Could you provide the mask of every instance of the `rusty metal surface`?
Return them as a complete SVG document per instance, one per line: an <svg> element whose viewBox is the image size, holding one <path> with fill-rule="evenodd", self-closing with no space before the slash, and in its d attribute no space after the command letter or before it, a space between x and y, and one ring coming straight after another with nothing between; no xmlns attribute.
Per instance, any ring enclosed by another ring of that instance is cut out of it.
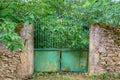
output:
<svg viewBox="0 0 120 80"><path fill-rule="evenodd" d="M82 51L80 55L80 62L79 66L80 68L80 72L87 72L88 70L88 51Z"/></svg>
<svg viewBox="0 0 120 80"><path fill-rule="evenodd" d="M52 49L50 50L35 50L35 55L34 59L35 57L34 64L34 68L35 72L50 72L61 71L59 70L63 71L67 71L68 73L68 71L77 72L87 72L88 70L88 51L72 50L67 50L69 49L65 50L66 49L59 51L61 50L55 50L57 49L53 50ZM60 55L61 52L61 57Z"/></svg>
<svg viewBox="0 0 120 80"><path fill-rule="evenodd" d="M62 71L66 71L79 72L86 72L88 67L87 64L88 63L87 56L88 55L87 52L73 51L63 51L62 54L62 60L61 58L62 62L61 65L62 63L61 67L62 65Z"/></svg>
<svg viewBox="0 0 120 80"><path fill-rule="evenodd" d="M34 58L35 56L34 63L34 68L35 72L52 72L59 71L60 67L60 62L59 64L60 60L58 51L35 51L35 55Z"/></svg>

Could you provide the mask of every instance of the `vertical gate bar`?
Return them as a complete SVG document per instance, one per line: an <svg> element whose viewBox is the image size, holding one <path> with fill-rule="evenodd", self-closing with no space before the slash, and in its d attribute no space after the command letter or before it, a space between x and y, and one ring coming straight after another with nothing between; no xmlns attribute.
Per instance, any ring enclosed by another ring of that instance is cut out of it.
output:
<svg viewBox="0 0 120 80"><path fill-rule="evenodd" d="M43 31L44 36L43 39L43 48L45 48L45 29L46 23L44 18L44 24L45 22L44 26L45 24Z"/></svg>
<svg viewBox="0 0 120 80"><path fill-rule="evenodd" d="M46 48L45 42L46 40L46 24L45 22L44 34L44 48Z"/></svg>
<svg viewBox="0 0 120 80"><path fill-rule="evenodd" d="M77 45L76 44L76 39L77 41L76 34L77 36L76 30L75 28L75 43L74 47L75 49Z"/></svg>
<svg viewBox="0 0 120 80"><path fill-rule="evenodd" d="M47 24L47 20L45 23L45 27L44 32L45 34L44 39L44 43L46 49L46 44L47 36L47 32L46 32L48 27Z"/></svg>
<svg viewBox="0 0 120 80"><path fill-rule="evenodd" d="M80 60L81 54L79 56L79 68L81 63L80 62ZM81 51L79 52L81 53Z"/></svg>
<svg viewBox="0 0 120 80"><path fill-rule="evenodd" d="M34 46L36 49L36 23L35 21L34 26L35 26L34 29Z"/></svg>
<svg viewBox="0 0 120 80"><path fill-rule="evenodd" d="M61 48L61 34L60 36L61 32L59 32L59 48Z"/></svg>
<svg viewBox="0 0 120 80"><path fill-rule="evenodd" d="M39 34L38 36L38 48L40 48L40 36ZM40 22L38 20L38 35L39 33L40 31Z"/></svg>
<svg viewBox="0 0 120 80"><path fill-rule="evenodd" d="M87 70L85 71L88 71L88 66L89 62L88 64L89 60L88 62L89 58L88 59L89 55L88 57L89 53L86 49L87 53L86 52L87 58L87 60L86 58L87 62L86 67L87 65Z"/></svg>
<svg viewBox="0 0 120 80"><path fill-rule="evenodd" d="M36 49L38 46L37 41L38 37L38 33L37 28L38 26L36 21L36 25L35 23L36 27Z"/></svg>
<svg viewBox="0 0 120 80"><path fill-rule="evenodd" d="M38 47L39 41L38 43L39 35L38 33L39 29L38 31L39 26L38 25L38 20L36 24L37 26L36 30L37 28L37 41L36 45L37 43L37 49Z"/></svg>
<svg viewBox="0 0 120 80"><path fill-rule="evenodd" d="M41 37L41 41L42 43L39 45L41 45L40 48L43 48L43 37L44 36L43 33L43 28L44 26L41 26L40 30L41 29L40 35ZM42 23L44 25L44 19Z"/></svg>
<svg viewBox="0 0 120 80"><path fill-rule="evenodd" d="M35 32L36 32L35 27L34 26L34 31L33 29L34 33L34 48L36 48L35 44L36 45L35 41L36 41L35 35L36 36ZM35 26L35 22L34 25Z"/></svg>
<svg viewBox="0 0 120 80"><path fill-rule="evenodd" d="M66 48L68 45L68 22L66 26L67 27L67 31L66 42ZM65 17L65 19L66 19L66 18Z"/></svg>
<svg viewBox="0 0 120 80"><path fill-rule="evenodd" d="M37 49L38 47L38 35L39 37L38 32L38 20L36 24L37 26L36 25L37 35L37 41L36 39L37 43L36 42L37 45Z"/></svg>
<svg viewBox="0 0 120 80"><path fill-rule="evenodd" d="M53 39L53 33L51 29L51 46L49 47L53 48L53 41L52 43Z"/></svg>
<svg viewBox="0 0 120 80"><path fill-rule="evenodd" d="M35 34L36 36L35 35L36 39L35 45L37 49L37 29L36 28L37 26L35 22Z"/></svg>
<svg viewBox="0 0 120 80"><path fill-rule="evenodd" d="M37 24L37 49L38 47L38 35L39 37L38 32L38 21Z"/></svg>
<svg viewBox="0 0 120 80"><path fill-rule="evenodd" d="M54 47L53 42L53 30L52 33L52 49Z"/></svg>
<svg viewBox="0 0 120 80"><path fill-rule="evenodd" d="M46 25L44 26L47 26L45 30L45 49L47 45L48 44L46 44L48 36L47 35L47 30L48 26Z"/></svg>
<svg viewBox="0 0 120 80"><path fill-rule="evenodd" d="M47 43L48 36L47 35L48 33L47 32L48 27L47 24L45 25L46 26L46 29L45 29L45 48L47 48L47 45L49 45ZM47 23L47 22L46 22Z"/></svg>
<svg viewBox="0 0 120 80"><path fill-rule="evenodd" d="M38 20L38 49L40 46L40 40L39 42L40 38L39 32L40 30L40 23L39 25L40 22Z"/></svg>
<svg viewBox="0 0 120 80"><path fill-rule="evenodd" d="M39 47L39 43L40 45L39 41L39 37L40 37L39 33L39 29L40 27L39 22L37 23L38 27L38 49Z"/></svg>
<svg viewBox="0 0 120 80"><path fill-rule="evenodd" d="M57 44L57 48L59 48L59 40L60 40L59 36L59 32L57 32L58 34L58 39Z"/></svg>
<svg viewBox="0 0 120 80"><path fill-rule="evenodd" d="M50 36L49 33L50 35L49 28L47 32L48 33L47 44L47 48L49 48L50 41L49 43Z"/></svg>
<svg viewBox="0 0 120 80"><path fill-rule="evenodd" d="M51 41L52 43L51 38L52 33L50 29L50 35L49 33L50 37L50 43L49 48L52 46Z"/></svg>
<svg viewBox="0 0 120 80"><path fill-rule="evenodd" d="M43 39L42 36L41 32L42 34L42 29L40 28L42 28L40 24L41 23L39 19L39 23L38 21L39 25L39 32L38 30L39 36L38 34L39 38L39 48L42 48L42 44L41 43Z"/></svg>
<svg viewBox="0 0 120 80"><path fill-rule="evenodd" d="M35 44L36 38L35 39L36 36L36 31L35 27L34 28L34 48L36 48L36 42ZM35 25L36 27L35 23L34 23L34 27Z"/></svg>
<svg viewBox="0 0 120 80"><path fill-rule="evenodd" d="M58 36L59 33L57 31L56 35L57 33L57 39L56 48L58 48L58 47L59 35Z"/></svg>
<svg viewBox="0 0 120 80"><path fill-rule="evenodd" d="M38 21L38 38L39 36L38 44L38 48L40 48L40 35L41 37L40 32L40 21Z"/></svg>
<svg viewBox="0 0 120 80"><path fill-rule="evenodd" d="M60 48L60 29L57 33L58 35L57 47L58 48Z"/></svg>
<svg viewBox="0 0 120 80"><path fill-rule="evenodd" d="M53 38L53 34L54 34L52 30L52 47L53 49L54 47L54 43L53 42L54 42Z"/></svg>
<svg viewBox="0 0 120 80"><path fill-rule="evenodd" d="M51 40L52 36L52 31L50 29L50 46L52 49L52 38Z"/></svg>
<svg viewBox="0 0 120 80"><path fill-rule="evenodd" d="M67 40L66 44L67 42L66 47L68 47L69 42L68 37L68 33L67 35ZM67 26L67 34L68 32L69 26ZM68 23L67 22L67 24L68 24Z"/></svg>
<svg viewBox="0 0 120 80"><path fill-rule="evenodd" d="M57 44L57 48L59 48L59 39L60 41L59 36L59 32L57 32L58 34Z"/></svg>
<svg viewBox="0 0 120 80"><path fill-rule="evenodd" d="M40 35L41 37L40 32L40 21L38 21L38 33L39 31L38 36L39 38L38 43L38 45L39 43L38 48L40 48L40 43L41 45L40 40Z"/></svg>
<svg viewBox="0 0 120 80"><path fill-rule="evenodd" d="M44 34L43 41L43 48L45 48L45 29L46 23L44 18L45 27L44 25L43 34Z"/></svg>
<svg viewBox="0 0 120 80"><path fill-rule="evenodd" d="M59 48L57 47L58 45L58 33L56 31L57 39L56 44L56 48Z"/></svg>
<svg viewBox="0 0 120 80"><path fill-rule="evenodd" d="M48 34L47 42L46 45L47 43L47 48L49 48L50 44L50 32L49 28L47 32ZM49 26L48 25L48 27L49 27Z"/></svg>
<svg viewBox="0 0 120 80"><path fill-rule="evenodd" d="M57 48L59 48L59 33L57 31L57 36L58 34L57 39L58 37L57 42Z"/></svg>
<svg viewBox="0 0 120 80"><path fill-rule="evenodd" d="M59 50L60 58L60 73L62 73L62 50Z"/></svg>
<svg viewBox="0 0 120 80"><path fill-rule="evenodd" d="M52 36L52 33L50 29L50 44L49 49L51 47L52 49L52 38L51 40Z"/></svg>
<svg viewBox="0 0 120 80"><path fill-rule="evenodd" d="M46 48L48 48L48 45L49 41L48 43L49 38L48 33L49 35L48 31L48 27L47 25L47 30L46 31L47 35L46 40Z"/></svg>
<svg viewBox="0 0 120 80"><path fill-rule="evenodd" d="M42 30L41 36L42 34L42 48L44 48L44 28ZM43 18L44 23L43 21L44 25L43 27L46 27L45 26L45 20Z"/></svg>
<svg viewBox="0 0 120 80"><path fill-rule="evenodd" d="M61 41L62 41L61 35L61 31L60 33L60 49L62 45Z"/></svg>

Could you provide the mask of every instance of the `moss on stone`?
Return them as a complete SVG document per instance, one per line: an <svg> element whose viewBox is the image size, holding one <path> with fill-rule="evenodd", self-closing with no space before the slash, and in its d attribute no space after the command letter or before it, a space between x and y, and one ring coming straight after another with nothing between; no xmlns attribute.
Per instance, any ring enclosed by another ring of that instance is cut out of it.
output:
<svg viewBox="0 0 120 80"><path fill-rule="evenodd" d="M120 27L117 27L109 26L103 23L97 23L95 24L100 25L98 26L107 30L110 30L111 34L111 36L118 36L113 38L115 39L114 42L115 44L120 45L120 39L116 39L119 37L120 37Z"/></svg>
<svg viewBox="0 0 120 80"><path fill-rule="evenodd" d="M120 40L115 40L114 43L118 45L119 47L120 45Z"/></svg>
<svg viewBox="0 0 120 80"><path fill-rule="evenodd" d="M119 37L120 33L120 28L116 29L113 30L114 35L118 35Z"/></svg>
<svg viewBox="0 0 120 80"><path fill-rule="evenodd" d="M110 30L114 28L103 23L97 23L100 27L105 29Z"/></svg>

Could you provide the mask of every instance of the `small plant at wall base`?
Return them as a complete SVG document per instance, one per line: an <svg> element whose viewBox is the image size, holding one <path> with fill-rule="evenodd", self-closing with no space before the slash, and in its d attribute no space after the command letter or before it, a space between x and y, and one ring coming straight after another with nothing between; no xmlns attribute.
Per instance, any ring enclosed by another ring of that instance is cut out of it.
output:
<svg viewBox="0 0 120 80"><path fill-rule="evenodd" d="M118 74L108 74L106 71L105 73L97 74L84 74L82 75L88 77L92 80L119 80L120 78L120 74L116 73Z"/></svg>
<svg viewBox="0 0 120 80"><path fill-rule="evenodd" d="M59 1L53 0L32 0L28 1L22 0L0 0L0 33L1 31L0 37L0 41L1 41L5 42L8 47L13 50L15 49L22 48L23 44L22 40L20 40L20 36L15 32L15 28L16 29L18 24L22 22L26 24L32 23L38 21L36 20L40 20L41 26L43 28L47 27L47 28L51 29L57 27L58 25L58 29L55 30L60 30L65 31L64 26L65 27L66 26L70 28L70 34L66 34L72 39L73 47L76 43L84 46L81 47L86 48L86 46L88 46L89 41L88 37L89 31L89 26L94 23L104 23L107 25L116 26L120 26L120 7L120 2L115 2L112 0L73 0L57 0ZM76 34L78 37L79 35L79 40L75 39L73 34ZM46 24L44 20L46 20L47 23ZM63 33L65 34L67 32ZM65 36L62 37L65 38Z"/></svg>

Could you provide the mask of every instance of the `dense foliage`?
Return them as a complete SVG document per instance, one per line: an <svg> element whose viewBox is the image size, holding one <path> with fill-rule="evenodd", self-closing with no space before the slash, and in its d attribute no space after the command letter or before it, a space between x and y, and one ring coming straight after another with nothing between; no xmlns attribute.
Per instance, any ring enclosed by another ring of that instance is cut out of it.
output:
<svg viewBox="0 0 120 80"><path fill-rule="evenodd" d="M38 35L35 35L34 38L35 41L38 40L37 44L35 44L35 47L40 48L50 48L54 47L71 48L75 48L88 49L89 37L89 25L93 23L103 23L107 24L112 25L114 26L119 24L119 21L118 16L114 16L120 14L114 11L114 6L119 6L119 4L118 3L110 2L110 1L108 2L104 0L102 0L98 2L95 0L91 1L91 0L82 1L78 0L71 1L69 0L61 1L63 0L57 1L52 1L46 0L49 2L44 2L48 5L49 5L52 11L53 12L43 17L42 16L39 22L39 26L35 26L37 27L35 31L36 31L35 33L39 32L38 33ZM112 15L109 15L111 10L112 14L111 12ZM40 30L38 31L38 29L42 29ZM110 10L108 9L111 8ZM114 21L117 20L118 20L118 21ZM101 5L102 3L102 7ZM41 35L40 33L41 31ZM41 37L38 37L39 36Z"/></svg>
<svg viewBox="0 0 120 80"><path fill-rule="evenodd" d="M34 26L38 28L35 28L35 33L34 38L35 42L37 40L40 42L36 42L35 47L40 48L57 48L55 47L62 48L75 48L88 49L89 34L89 30L88 25L84 24L83 25L79 17L81 16L79 14L77 18L75 15L77 14L75 12L77 11L78 13L78 11L72 8L71 7L71 6L75 6L76 5L72 3L74 2L66 1L62 1L63 0L59 1L50 1L46 4L50 6L52 7L50 7L53 11L52 13L40 18L40 20L36 23L39 23L39 26ZM38 34L38 35L36 34L37 32ZM38 30L39 28L39 32Z"/></svg>
<svg viewBox="0 0 120 80"><path fill-rule="evenodd" d="M71 38L73 41L73 45L77 43L83 45L83 48L88 45L88 29L90 25L90 24L97 23L104 23L108 25L116 26L120 26L120 7L120 2L114 2L114 0L71 0L0 0L0 41L4 41L9 48L12 49L22 48L23 44L23 43L19 36L15 31L19 24L23 23L27 24L26 25L30 23L35 22L38 20L40 20L42 26L40 27L44 28L46 27L52 29L53 31L53 29L57 31L62 31L65 33L67 33L67 36ZM69 33L65 32L65 27L69 27L70 28ZM77 38L79 38L79 40L75 38L74 34L76 34ZM63 36L63 39L67 37ZM45 23L46 21L47 23L47 24Z"/></svg>
<svg viewBox="0 0 120 80"><path fill-rule="evenodd" d="M33 21L34 17L32 13L32 10L30 8L32 7L31 3L27 4L27 3L20 0L0 0L0 41L4 41L8 47L12 50L18 49L18 48L22 49L23 47L23 42L18 34L17 35L18 31L17 33L16 30L19 26L19 24L25 23L26 25Z"/></svg>

